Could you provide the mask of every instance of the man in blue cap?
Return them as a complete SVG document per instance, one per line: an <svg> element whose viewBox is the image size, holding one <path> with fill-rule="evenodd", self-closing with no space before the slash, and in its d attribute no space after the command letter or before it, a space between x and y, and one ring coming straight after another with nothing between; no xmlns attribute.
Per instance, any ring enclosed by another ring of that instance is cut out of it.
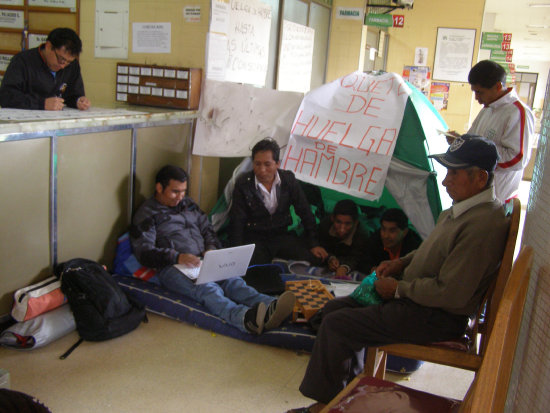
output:
<svg viewBox="0 0 550 413"><path fill-rule="evenodd" d="M410 343L423 344L457 338L464 334L469 317L476 313L482 298L499 269L509 224L501 204L495 197L492 181L498 158L497 149L492 141L478 136L464 135L455 139L446 153L430 156L449 169L443 183L454 202L452 207L441 214L434 229L417 249L396 260L384 261L375 269L379 279L375 282L376 290L384 300L380 305L362 306L351 297L343 297L329 301L323 309L324 315L300 390L304 395L318 401L310 407L292 411L317 413L363 369L364 353L367 346L395 343Z"/></svg>

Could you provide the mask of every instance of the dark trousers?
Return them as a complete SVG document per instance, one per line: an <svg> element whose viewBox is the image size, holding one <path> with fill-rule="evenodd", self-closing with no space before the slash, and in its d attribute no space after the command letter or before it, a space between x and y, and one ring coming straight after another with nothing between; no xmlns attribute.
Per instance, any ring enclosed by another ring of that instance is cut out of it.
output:
<svg viewBox="0 0 550 413"><path fill-rule="evenodd" d="M365 347L404 342L422 344L456 338L465 332L468 316L450 314L440 309L420 306L408 299L391 300L382 304L363 307L350 297L343 297L329 301L323 309L323 319L314 344L313 351L300 388L302 395L326 404L332 399L358 374L364 369Z"/></svg>
<svg viewBox="0 0 550 413"><path fill-rule="evenodd" d="M246 239L247 243L254 243L255 247L252 259L250 264L253 265L271 263L273 258L278 258L294 260L304 260L309 262L313 265L320 265L321 261L311 253L306 240L291 233L286 233L271 236L253 237Z"/></svg>

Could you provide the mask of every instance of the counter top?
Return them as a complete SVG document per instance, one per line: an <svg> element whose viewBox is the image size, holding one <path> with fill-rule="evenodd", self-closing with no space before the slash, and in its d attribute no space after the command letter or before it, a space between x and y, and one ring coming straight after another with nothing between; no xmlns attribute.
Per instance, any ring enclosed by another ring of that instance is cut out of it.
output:
<svg viewBox="0 0 550 413"><path fill-rule="evenodd" d="M140 127L156 124L174 124L192 122L198 115L198 111L186 111L161 108L127 106L125 107L103 108L93 107L86 111L81 111L74 109L66 109L58 112L35 110L7 109L0 109L0 142L46 136L54 131L56 135L64 135L78 133L86 133L85 128L93 132L99 128L127 125L131 127Z"/></svg>

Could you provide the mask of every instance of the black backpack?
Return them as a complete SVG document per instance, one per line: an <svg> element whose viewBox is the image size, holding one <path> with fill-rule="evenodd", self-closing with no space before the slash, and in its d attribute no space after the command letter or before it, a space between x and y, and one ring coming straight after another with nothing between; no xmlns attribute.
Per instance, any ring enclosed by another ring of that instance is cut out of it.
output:
<svg viewBox="0 0 550 413"><path fill-rule="evenodd" d="M144 306L136 302L124 292L108 272L97 262L81 258L76 258L57 265L55 269L56 276L60 278L62 291L66 296L76 322L76 327L81 339L59 358L64 359L84 340L93 341L103 341L123 335L137 328L142 321L147 322Z"/></svg>

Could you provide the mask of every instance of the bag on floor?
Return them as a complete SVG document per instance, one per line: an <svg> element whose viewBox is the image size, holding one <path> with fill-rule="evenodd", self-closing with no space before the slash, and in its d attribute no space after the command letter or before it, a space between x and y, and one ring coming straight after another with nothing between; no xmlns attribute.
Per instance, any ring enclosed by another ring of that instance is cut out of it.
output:
<svg viewBox="0 0 550 413"><path fill-rule="evenodd" d="M57 277L52 276L34 284L17 290L14 294L14 302L11 313L12 317L19 322L26 321L59 307L66 302L66 298L61 290L61 285Z"/></svg>
<svg viewBox="0 0 550 413"><path fill-rule="evenodd" d="M66 358L83 340L94 341L103 341L123 335L137 328L142 321L147 322L144 306L136 302L126 295L109 273L98 263L87 259L77 258L65 262L58 265L55 270L56 275L60 278L62 290L67 297L69 305L73 313L76 323L76 327L81 339L60 358Z"/></svg>

